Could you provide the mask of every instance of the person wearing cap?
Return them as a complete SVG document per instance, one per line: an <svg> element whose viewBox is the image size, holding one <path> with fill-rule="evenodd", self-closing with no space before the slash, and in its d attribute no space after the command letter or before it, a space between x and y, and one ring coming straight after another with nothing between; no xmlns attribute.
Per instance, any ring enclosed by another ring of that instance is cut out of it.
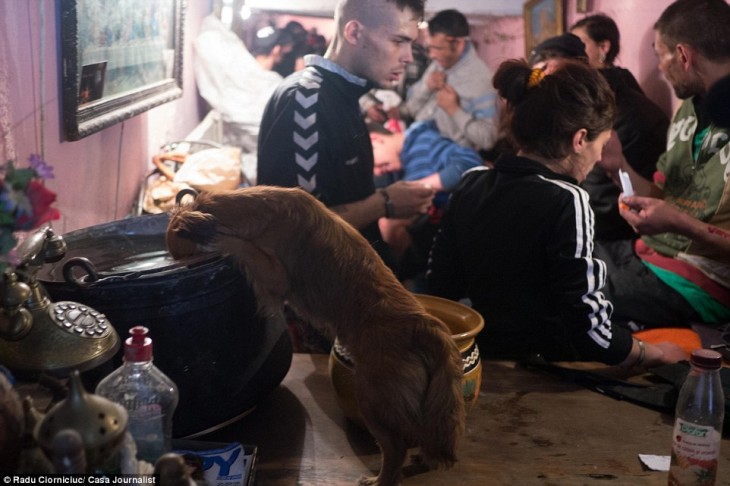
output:
<svg viewBox="0 0 730 486"><path fill-rule="evenodd" d="M588 59L585 49L584 43L576 36L572 34L563 34L546 39L531 50L528 62L531 66L543 69L547 73L555 69L561 59L575 59L583 61L587 63Z"/></svg>
<svg viewBox="0 0 730 486"><path fill-rule="evenodd" d="M419 80L412 85L399 109L401 118L414 121L434 120L440 133L462 145L477 150L487 150L495 144L497 132L496 127L497 113L496 92L492 86L492 73L479 56L469 37L470 30L466 17L457 10L450 9L438 12L428 22L429 39L426 46L431 62Z"/></svg>
<svg viewBox="0 0 730 486"><path fill-rule="evenodd" d="M669 120L665 113L639 89L635 89L631 83L624 83L625 75L615 73L624 71L633 78L628 70L614 66L598 69L614 91L618 111L613 126L614 132L621 146L621 153L636 172L649 179L655 170L657 160L666 148L666 135L669 124ZM590 194L590 203L595 215L595 241L634 240L637 236L633 229L620 215L618 209L618 199L620 189L602 167L595 166L581 186ZM590 60L583 41L571 32L544 40L532 50L529 62L534 67L541 67L549 72L555 64L565 59L571 59L590 64Z"/></svg>

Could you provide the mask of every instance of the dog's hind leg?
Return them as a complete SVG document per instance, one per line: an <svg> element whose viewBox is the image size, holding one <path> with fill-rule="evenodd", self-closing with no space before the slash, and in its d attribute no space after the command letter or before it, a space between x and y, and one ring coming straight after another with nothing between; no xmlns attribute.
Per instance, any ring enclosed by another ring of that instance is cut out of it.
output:
<svg viewBox="0 0 730 486"><path fill-rule="evenodd" d="M380 448L382 461L379 474L375 477L361 477L358 481L358 485L363 486L397 486L401 484L402 480L402 467L406 457L407 447L403 438L398 436L393 430L389 430L368 424L369 430L376 440Z"/></svg>

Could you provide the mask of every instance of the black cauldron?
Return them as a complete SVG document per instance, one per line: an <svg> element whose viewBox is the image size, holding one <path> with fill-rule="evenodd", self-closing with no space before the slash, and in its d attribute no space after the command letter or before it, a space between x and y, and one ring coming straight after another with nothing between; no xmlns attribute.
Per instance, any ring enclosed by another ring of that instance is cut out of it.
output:
<svg viewBox="0 0 730 486"><path fill-rule="evenodd" d="M166 214L139 216L74 231L63 235L69 250L61 261L43 266L37 276L54 301L67 300L79 302L104 313L124 341L131 326L142 325L148 327L153 341L154 363L177 384L181 396L173 420L173 436L190 437L214 430L243 416L283 381L291 363L292 347L283 319L265 319L257 315L255 297L245 277L229 259L215 253L175 262L166 250L164 235L169 218ZM121 364L123 350L107 363L87 373L86 382L96 381Z"/></svg>

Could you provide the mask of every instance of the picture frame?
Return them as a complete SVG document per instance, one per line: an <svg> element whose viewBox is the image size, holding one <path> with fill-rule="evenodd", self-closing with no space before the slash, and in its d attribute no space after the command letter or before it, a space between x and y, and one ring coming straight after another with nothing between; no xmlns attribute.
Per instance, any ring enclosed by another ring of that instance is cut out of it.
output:
<svg viewBox="0 0 730 486"><path fill-rule="evenodd" d="M60 0L62 113L65 136L68 141L78 140L162 104L182 96L183 38L185 0Z"/></svg>
<svg viewBox="0 0 730 486"><path fill-rule="evenodd" d="M532 49L541 42L550 37L562 34L564 29L563 10L563 0L528 0L523 6L525 30L525 56L529 59Z"/></svg>

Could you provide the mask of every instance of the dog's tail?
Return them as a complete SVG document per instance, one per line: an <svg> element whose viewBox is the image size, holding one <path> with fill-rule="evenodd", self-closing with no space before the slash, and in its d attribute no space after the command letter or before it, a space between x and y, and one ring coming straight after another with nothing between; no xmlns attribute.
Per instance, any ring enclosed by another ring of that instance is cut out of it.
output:
<svg viewBox="0 0 730 486"><path fill-rule="evenodd" d="M427 464L451 466L456 462L456 445L464 430L465 424L465 409L463 391L463 366L460 352L444 326L434 325L430 332L418 334L413 344L415 349L430 350L429 356L425 357L429 369L430 381L422 403L422 418L420 442L421 449Z"/></svg>

